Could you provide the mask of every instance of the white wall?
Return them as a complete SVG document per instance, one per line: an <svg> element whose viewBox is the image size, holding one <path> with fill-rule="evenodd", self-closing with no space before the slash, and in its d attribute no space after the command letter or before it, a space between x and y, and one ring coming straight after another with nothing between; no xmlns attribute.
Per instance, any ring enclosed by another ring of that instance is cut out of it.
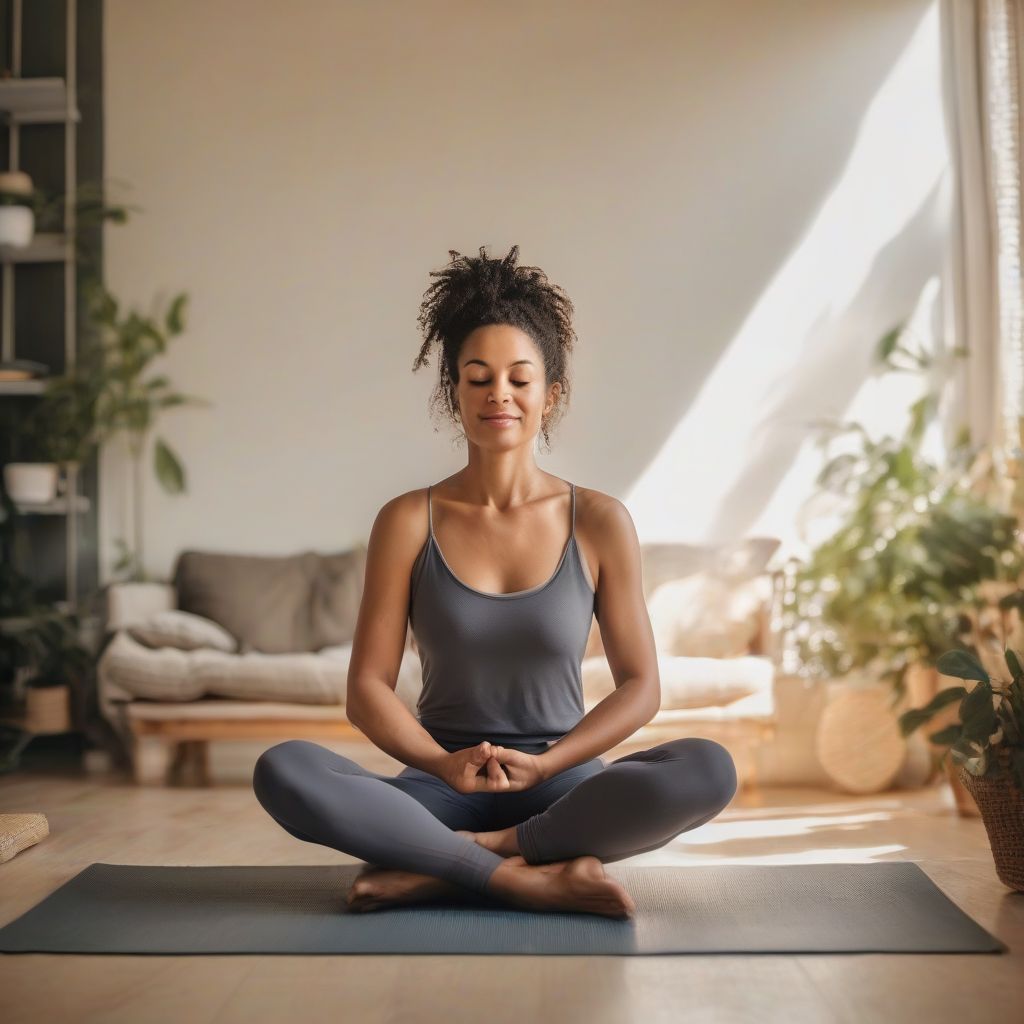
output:
<svg viewBox="0 0 1024 1024"><path fill-rule="evenodd" d="M792 535L796 508L810 486L806 419L844 411L858 400L874 340L911 309L944 266L949 199L938 70L938 25L931 0L565 0L270 3L247 0L107 0L105 10L106 176L131 183L113 197L139 203L145 212L106 233L108 286L124 301L142 306L183 289L192 296L188 327L162 365L178 388L210 399L212 408L171 411L160 429L188 468L188 496L168 497L147 478L147 568L166 575L182 546L267 553L341 549L367 536L375 511L391 496L442 478L464 463L464 453L432 429L426 406L437 365L410 373L420 342L415 317L431 271L447 262L447 249L503 255L512 243L567 290L577 307L576 394L544 468L627 501L642 539L720 539L755 531ZM126 534L121 466L111 450L101 472L101 550L107 578L113 538Z"/></svg>

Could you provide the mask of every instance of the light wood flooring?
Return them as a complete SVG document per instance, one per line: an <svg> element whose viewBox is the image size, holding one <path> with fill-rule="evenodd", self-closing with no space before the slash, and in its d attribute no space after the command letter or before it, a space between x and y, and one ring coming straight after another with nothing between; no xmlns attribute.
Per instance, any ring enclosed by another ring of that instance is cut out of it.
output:
<svg viewBox="0 0 1024 1024"><path fill-rule="evenodd" d="M148 956L0 955L0 1020L7 1024L56 1024L67 1021L139 1022L187 1021L191 1024L279 1021L375 1024L546 1022L814 1022L1024 1022L1024 894L1014 894L997 881L982 821L958 817L945 782L925 789L855 797L825 790L789 788L742 792L718 818L656 851L619 864L792 863L915 860L952 900L1011 948L1002 955L801 955L584 957L418 955L298 956ZM350 857L295 840L269 819L250 791L244 769L235 777L217 778L215 787L138 788L117 776L86 775L73 764L36 765L0 779L0 811L41 811L48 816L50 836L0 866L0 925L20 915L77 873L95 861L147 864L248 864L339 863ZM369 747L332 746L375 771L398 771L398 763Z"/></svg>

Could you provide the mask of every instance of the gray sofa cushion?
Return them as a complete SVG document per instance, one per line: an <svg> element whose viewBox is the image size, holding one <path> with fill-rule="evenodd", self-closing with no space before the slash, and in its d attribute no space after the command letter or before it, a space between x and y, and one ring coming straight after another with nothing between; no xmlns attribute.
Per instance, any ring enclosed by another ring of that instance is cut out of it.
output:
<svg viewBox="0 0 1024 1024"><path fill-rule="evenodd" d="M326 555L310 551L288 556L266 556L189 550L179 554L173 578L180 609L212 620L228 630L239 642L239 650L273 654L315 651L325 646L348 643L353 637L365 570L366 548L360 545L348 551Z"/></svg>

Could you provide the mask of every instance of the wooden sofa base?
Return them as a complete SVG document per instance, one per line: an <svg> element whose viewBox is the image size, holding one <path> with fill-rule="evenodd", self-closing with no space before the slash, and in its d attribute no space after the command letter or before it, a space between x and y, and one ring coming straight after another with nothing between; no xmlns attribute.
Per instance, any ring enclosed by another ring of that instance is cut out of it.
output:
<svg viewBox="0 0 1024 1024"><path fill-rule="evenodd" d="M300 738L318 741L371 741L346 719L271 718L237 719L226 716L195 718L183 716L179 718L131 719L130 726L133 738L133 772L136 783L144 785L185 784L207 786L213 785L209 769L208 742L212 740L283 740ZM734 756L740 789L757 792L757 748L774 733L774 723L757 720L730 720L690 723L685 727L677 723L650 723L604 756L609 761L668 740L688 735L704 736L722 742Z"/></svg>
<svg viewBox="0 0 1024 1024"><path fill-rule="evenodd" d="M251 720L224 718L184 718L156 720L134 719L130 724L133 740L133 772L136 783L162 785L170 782L183 781L182 776L189 775L194 784L207 786L212 784L209 771L208 740L284 740L291 739L367 741L364 735L346 719L324 720L265 718Z"/></svg>

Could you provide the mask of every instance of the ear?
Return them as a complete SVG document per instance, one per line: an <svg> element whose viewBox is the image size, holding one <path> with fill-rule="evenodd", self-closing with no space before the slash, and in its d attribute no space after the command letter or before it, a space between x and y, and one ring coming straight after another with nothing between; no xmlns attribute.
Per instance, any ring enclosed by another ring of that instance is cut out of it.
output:
<svg viewBox="0 0 1024 1024"><path fill-rule="evenodd" d="M548 416L556 406L562 390L561 382L557 381L551 386L549 401L544 410L544 417Z"/></svg>

